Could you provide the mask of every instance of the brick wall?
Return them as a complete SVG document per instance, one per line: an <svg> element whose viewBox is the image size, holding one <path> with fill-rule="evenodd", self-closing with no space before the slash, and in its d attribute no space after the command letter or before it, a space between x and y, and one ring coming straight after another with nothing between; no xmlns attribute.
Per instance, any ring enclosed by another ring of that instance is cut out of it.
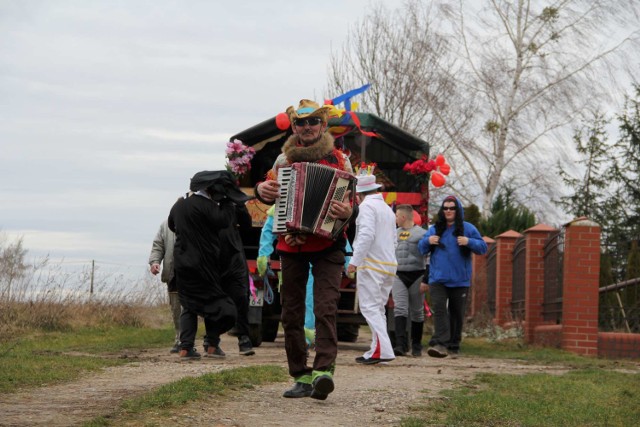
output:
<svg viewBox="0 0 640 427"><path fill-rule="evenodd" d="M600 226L586 218L579 218L565 225L563 256L563 283L562 324L551 324L543 320L542 309L544 298L544 246L547 239L556 229L544 224L539 224L525 231L526 244L525 299L525 320L523 326L526 343L558 348L588 356L637 359L640 355L640 334L609 332L598 332L599 279L600 257ZM496 237L496 309L494 322L503 328L511 325L512 274L513 250L516 240L522 235L511 230ZM486 275L487 256L473 255L473 274L469 314L473 317L486 311L488 302ZM495 241L485 237L488 244Z"/></svg>
<svg viewBox="0 0 640 427"><path fill-rule="evenodd" d="M600 332L598 335L598 356L608 358L625 358L636 359L640 358L640 334L609 332Z"/></svg>
<svg viewBox="0 0 640 427"><path fill-rule="evenodd" d="M598 356L598 315L599 293L600 243L600 229L599 225L585 218L580 218L566 225L563 267L563 283L562 348L575 353L590 356Z"/></svg>
<svg viewBox="0 0 640 427"><path fill-rule="evenodd" d="M543 318L542 310L544 299L544 246L550 234L556 231L556 229L544 224L539 224L524 231L526 242L525 293L525 309L524 336L525 342L530 344L535 342L535 329L544 323Z"/></svg>
<svg viewBox="0 0 640 427"><path fill-rule="evenodd" d="M536 345L547 347L552 347L560 349L562 345L562 325L557 325L541 325L534 328L533 333L534 336L533 339Z"/></svg>

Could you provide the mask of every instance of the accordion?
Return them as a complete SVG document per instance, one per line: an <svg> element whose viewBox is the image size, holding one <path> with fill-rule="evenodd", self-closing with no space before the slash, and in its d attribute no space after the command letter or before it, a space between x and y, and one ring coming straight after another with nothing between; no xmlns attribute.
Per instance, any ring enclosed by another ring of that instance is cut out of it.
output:
<svg viewBox="0 0 640 427"><path fill-rule="evenodd" d="M278 175L277 180L280 185L280 196L276 202L273 226L273 233L300 232L310 233L335 240L340 235L347 224L345 220L333 219L327 216L332 200L343 201L347 191L351 189L350 200L355 204L355 188L356 178L348 172L323 165L314 163L300 162L278 169Z"/></svg>

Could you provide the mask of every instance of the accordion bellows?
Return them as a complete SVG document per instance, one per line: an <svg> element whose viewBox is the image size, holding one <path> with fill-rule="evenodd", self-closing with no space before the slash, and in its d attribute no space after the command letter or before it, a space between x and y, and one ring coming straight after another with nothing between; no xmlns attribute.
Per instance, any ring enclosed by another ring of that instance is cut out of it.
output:
<svg viewBox="0 0 640 427"><path fill-rule="evenodd" d="M347 191L351 190L350 201L355 204L355 188L356 178L348 172L328 166L315 163L301 162L278 169L278 175L277 180L280 185L280 196L277 201L275 207L273 229L274 233L300 232L309 233L332 239L339 237L347 224L345 220L332 219L327 216L331 200L343 201Z"/></svg>

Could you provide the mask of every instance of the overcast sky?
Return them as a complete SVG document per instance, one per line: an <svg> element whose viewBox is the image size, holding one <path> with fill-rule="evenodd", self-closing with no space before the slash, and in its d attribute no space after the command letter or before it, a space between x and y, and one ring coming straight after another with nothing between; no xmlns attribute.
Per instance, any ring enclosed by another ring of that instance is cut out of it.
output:
<svg viewBox="0 0 640 427"><path fill-rule="evenodd" d="M175 199L188 189L189 178L197 171L224 169L224 146L230 136L274 115L303 98L324 100L330 54L341 47L350 28L367 13L370 0L279 1L275 0L209 1L64 1L0 0L0 230L11 239L22 236L31 257L49 254L53 260L106 262L145 268L154 235ZM385 2L386 6L402 3L395 0Z"/></svg>

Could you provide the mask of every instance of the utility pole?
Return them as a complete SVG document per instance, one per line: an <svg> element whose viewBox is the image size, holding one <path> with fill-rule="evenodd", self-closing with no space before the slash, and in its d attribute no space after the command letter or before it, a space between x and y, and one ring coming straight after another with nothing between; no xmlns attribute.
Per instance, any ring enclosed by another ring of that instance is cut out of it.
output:
<svg viewBox="0 0 640 427"><path fill-rule="evenodd" d="M95 263L95 260L92 260L92 266L90 280L90 295L94 294L93 293L94 279Z"/></svg>

